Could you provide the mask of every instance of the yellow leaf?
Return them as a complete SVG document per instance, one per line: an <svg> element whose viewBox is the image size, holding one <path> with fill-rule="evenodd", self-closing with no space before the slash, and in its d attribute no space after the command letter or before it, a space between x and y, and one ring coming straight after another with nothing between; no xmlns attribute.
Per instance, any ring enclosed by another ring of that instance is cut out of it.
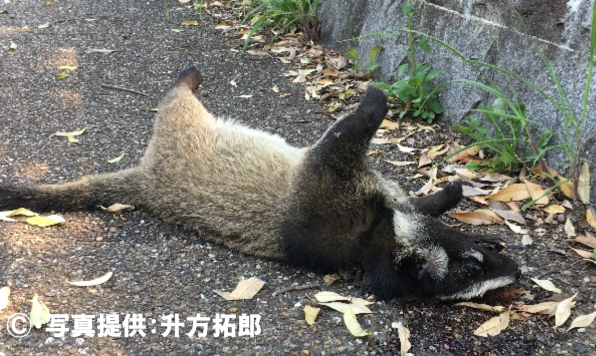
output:
<svg viewBox="0 0 596 356"><path fill-rule="evenodd" d="M9 286L5 286L5 287L0 288L0 312L8 305L9 301L10 292L10 288Z"/></svg>
<svg viewBox="0 0 596 356"><path fill-rule="evenodd" d="M556 309L555 316L555 324L557 327L563 325L567 319L568 319L571 314L571 309L573 306L573 299L577 296L577 292L576 294L569 298L564 300L559 303Z"/></svg>
<svg viewBox="0 0 596 356"><path fill-rule="evenodd" d="M106 282L112 277L113 273L111 271L98 278L92 280L86 281L68 281L68 283L72 285L81 287L94 286L102 284Z"/></svg>
<svg viewBox="0 0 596 356"><path fill-rule="evenodd" d="M186 26L198 26L198 21L190 20L186 20L188 21L183 21L182 20L181 25Z"/></svg>
<svg viewBox="0 0 596 356"><path fill-rule="evenodd" d="M23 208L19 208L19 209L8 211L4 211L0 212L0 221L14 222L16 221L15 219L11 219L10 217L17 216L25 216L30 217L39 215L27 209Z"/></svg>
<svg viewBox="0 0 596 356"><path fill-rule="evenodd" d="M399 124L395 122L385 119L384 118L380 126L381 129L385 129L390 131L393 130L399 129Z"/></svg>
<svg viewBox="0 0 596 356"><path fill-rule="evenodd" d="M536 205L547 205L549 202L548 194L544 196L545 192L540 185L525 181L526 188L532 200L536 200Z"/></svg>
<svg viewBox="0 0 596 356"><path fill-rule="evenodd" d="M487 321L480 326L475 332L474 330L474 335L479 336L486 337L491 336L495 336L499 334L508 327L509 321L509 317L510 311L508 310L500 315L492 318Z"/></svg>
<svg viewBox="0 0 596 356"><path fill-rule="evenodd" d="M561 205L550 205L544 208L542 210L548 214L561 214L565 212L565 207L564 207Z"/></svg>
<svg viewBox="0 0 596 356"><path fill-rule="evenodd" d="M65 219L58 215L51 215L49 216L37 216L31 217L26 219L25 222L31 225L33 225L41 227L46 227L55 225L65 223Z"/></svg>
<svg viewBox="0 0 596 356"><path fill-rule="evenodd" d="M49 323L48 316L50 312L47 306L42 302L38 300L38 296L39 295L35 294L32 300L32 307L30 313L30 322L32 327L34 326L39 329L44 324Z"/></svg>
<svg viewBox="0 0 596 356"><path fill-rule="evenodd" d="M359 304L350 304L339 302L330 302L326 303L320 303L318 304L323 305L338 311L342 313L346 312L348 306L350 306L355 314L368 314L373 313L367 306Z"/></svg>
<svg viewBox="0 0 596 356"><path fill-rule="evenodd" d="M590 201L590 179L589 164L585 161L582 166L580 175L578 179L578 183L577 190L579 200L584 204L588 204Z"/></svg>
<svg viewBox="0 0 596 356"><path fill-rule="evenodd" d="M279 89L277 85L274 85L272 88L272 89L275 93L279 93Z"/></svg>
<svg viewBox="0 0 596 356"><path fill-rule="evenodd" d="M344 313L344 322L346 326L352 335L358 337L362 337L370 335L371 333L366 331L362 328L358 322L355 314L351 306L349 304Z"/></svg>
<svg viewBox="0 0 596 356"><path fill-rule="evenodd" d="M596 318L596 312L586 315L582 315L573 320L570 327L569 327L567 331L572 330L570 329L577 328L588 327Z"/></svg>
<svg viewBox="0 0 596 356"><path fill-rule="evenodd" d="M532 278L531 280L544 289L555 293L561 293L561 290L554 285L552 281L546 280L536 279Z"/></svg>
<svg viewBox="0 0 596 356"><path fill-rule="evenodd" d="M431 158L443 155L444 154L450 149L450 146L449 145L441 144L431 148L427 153L429 158Z"/></svg>
<svg viewBox="0 0 596 356"><path fill-rule="evenodd" d="M524 183L519 183L510 185L496 193L484 197L484 199L498 201L502 202L519 201L527 199L531 196L530 195Z"/></svg>
<svg viewBox="0 0 596 356"><path fill-rule="evenodd" d="M305 318L306 322L310 325L313 325L318 314L320 310L320 308L315 308L308 305L307 304L304 308Z"/></svg>
<svg viewBox="0 0 596 356"><path fill-rule="evenodd" d="M77 69L79 67L75 66L62 66L58 67L58 69L66 72L71 72Z"/></svg>
<svg viewBox="0 0 596 356"><path fill-rule="evenodd" d="M596 229L596 212L595 212L593 207L589 207L586 211L585 215L586 221L591 227Z"/></svg>
<svg viewBox="0 0 596 356"><path fill-rule="evenodd" d="M240 281L234 291L230 292L213 291L217 294L223 297L226 301L237 300L241 300L250 299L254 297L258 293L265 283L266 282L254 277L249 278L251 279Z"/></svg>
<svg viewBox="0 0 596 356"><path fill-rule="evenodd" d="M124 151L120 156L114 158L107 161L109 164L113 164L119 162L125 155Z"/></svg>
<svg viewBox="0 0 596 356"><path fill-rule="evenodd" d="M83 129L71 132L57 132L53 134L54 136L65 137L68 139L68 142L76 143L80 143L79 142L75 137L81 135L86 132L87 128L83 128Z"/></svg>
<svg viewBox="0 0 596 356"><path fill-rule="evenodd" d="M431 132L436 133L436 131L430 126L426 126L421 124L417 124L418 128L422 130L430 131Z"/></svg>

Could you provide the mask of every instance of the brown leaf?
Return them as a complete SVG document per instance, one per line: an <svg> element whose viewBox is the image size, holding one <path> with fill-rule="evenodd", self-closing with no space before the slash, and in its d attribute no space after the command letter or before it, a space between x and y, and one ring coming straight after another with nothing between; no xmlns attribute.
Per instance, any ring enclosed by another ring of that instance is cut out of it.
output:
<svg viewBox="0 0 596 356"><path fill-rule="evenodd" d="M434 146L429 150L427 154L429 158L431 158L443 155L444 154L450 149L450 146L445 144L439 144L441 145Z"/></svg>
<svg viewBox="0 0 596 356"><path fill-rule="evenodd" d="M107 207L107 208L103 206L100 206L101 209L112 213L116 213L124 211L131 211L135 209L135 207L131 205L128 205L116 203Z"/></svg>
<svg viewBox="0 0 596 356"><path fill-rule="evenodd" d="M576 249L570 248L574 251L579 255L584 258L589 259L590 259L593 253L591 252L578 249Z"/></svg>
<svg viewBox="0 0 596 356"><path fill-rule="evenodd" d="M596 250L596 238L594 235L590 234L586 234L586 236L577 236L573 241L583 244L591 248L595 248Z"/></svg>
<svg viewBox="0 0 596 356"><path fill-rule="evenodd" d="M495 193L485 197L485 199L492 200L500 201L502 202L519 201L527 199L530 197L526 184L522 183L513 184L506 187Z"/></svg>
<svg viewBox="0 0 596 356"><path fill-rule="evenodd" d="M462 212L448 213L449 216L458 220L465 223L473 225L490 225L503 220L492 211L485 209L480 209L472 212Z"/></svg>
<svg viewBox="0 0 596 356"><path fill-rule="evenodd" d="M497 313L502 313L505 309L505 307L501 306L491 306L486 304L482 304L469 302L461 302L454 305L457 306L461 306L468 307L485 311Z"/></svg>
<svg viewBox="0 0 596 356"><path fill-rule="evenodd" d="M491 208L491 210L504 219L514 221L521 224L526 224L525 220L521 214L515 211L496 209Z"/></svg>
<svg viewBox="0 0 596 356"><path fill-rule="evenodd" d="M332 285L333 284L341 278L336 272L336 274L330 274L326 275L323 277L324 283L328 286Z"/></svg>
<svg viewBox="0 0 596 356"><path fill-rule="evenodd" d="M399 129L399 124L395 122L385 119L384 118L380 126L381 129L385 129L390 131Z"/></svg>

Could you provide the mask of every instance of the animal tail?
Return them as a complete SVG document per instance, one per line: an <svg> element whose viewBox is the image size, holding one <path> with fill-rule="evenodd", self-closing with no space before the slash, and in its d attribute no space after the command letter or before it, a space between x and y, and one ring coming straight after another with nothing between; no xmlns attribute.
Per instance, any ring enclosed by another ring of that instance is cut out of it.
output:
<svg viewBox="0 0 596 356"><path fill-rule="evenodd" d="M11 210L23 207L36 212L59 211L90 210L96 209L101 205L107 206L116 203L136 205L138 201L138 194L139 188L142 184L139 169L133 168L113 173L86 176L76 181L60 184L46 184L26 186L20 186L0 185L0 211Z"/></svg>

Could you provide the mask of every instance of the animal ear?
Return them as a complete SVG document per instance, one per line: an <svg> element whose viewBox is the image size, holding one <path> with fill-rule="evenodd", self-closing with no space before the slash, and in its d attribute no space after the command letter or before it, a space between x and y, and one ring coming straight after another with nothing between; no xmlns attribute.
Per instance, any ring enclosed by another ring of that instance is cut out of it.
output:
<svg viewBox="0 0 596 356"><path fill-rule="evenodd" d="M337 169L343 168L348 169L361 160L365 153L369 143L380 125L387 112L387 99L383 92L375 88L369 88L366 93L360 104L354 112L344 117L331 126L313 147L311 152L324 163Z"/></svg>
<svg viewBox="0 0 596 356"><path fill-rule="evenodd" d="M460 182L451 182L441 191L431 195L424 197L413 199L414 206L422 213L433 217L437 217L449 210L457 206L457 205L461 200L463 196L463 190Z"/></svg>

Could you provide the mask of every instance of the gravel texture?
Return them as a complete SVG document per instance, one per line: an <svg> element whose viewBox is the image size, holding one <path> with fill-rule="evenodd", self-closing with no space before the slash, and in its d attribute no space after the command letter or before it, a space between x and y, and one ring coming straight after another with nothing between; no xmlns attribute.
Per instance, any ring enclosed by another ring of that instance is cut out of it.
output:
<svg viewBox="0 0 596 356"><path fill-rule="evenodd" d="M0 355L265 355L398 355L400 343L391 323L402 321L410 330L413 355L528 355L545 354L596 355L596 331L593 326L569 332L553 329L554 321L535 316L528 321L512 320L509 328L494 338L473 337L474 330L493 314L432 301L399 301L377 302L370 307L376 313L359 317L360 323L373 334L360 340L349 335L338 312L323 308L313 327L304 322L303 305L315 305L308 297L321 289L366 298L366 292L350 281L341 281L331 286L290 292L271 297L277 288L323 282L322 277L281 264L243 255L204 241L199 233L189 233L138 210L118 215L100 211L63 214L68 223L58 227L40 228L20 223L0 223L0 286L11 285L11 304L0 313ZM116 171L136 164L150 136L154 112L159 98L179 70L192 63L201 69L206 80L198 94L208 109L218 115L234 117L250 126L279 134L295 145L313 143L332 121L318 103L303 101L303 88L282 75L289 69L273 58L246 56L239 58L230 48L238 45L238 40L227 41L214 25L220 21L205 14L200 26L184 27L182 34L171 31L183 20L197 20L197 13L170 0L170 25L165 23L164 1L57 1L54 6L42 6L42 1L1 2L0 8L0 182L59 182L98 172ZM596 267L582 262L567 248L562 224L545 226L548 231L544 236L532 235L535 244L523 248L519 238L501 227L479 229L502 235L509 245L506 253L513 255L525 269L525 276L512 287L530 291L537 303L552 294L532 285L528 278L546 275L567 293L579 293L572 317L595 311ZM36 292L53 313L73 314L142 314L147 320L146 336L120 337L76 336L54 337L42 327L21 339L9 336L6 323L11 313L30 313L30 300ZM189 322L180 331L180 336L162 336L161 316L178 312L182 321L198 313L213 318L218 314L260 314L261 334L255 337L216 337L211 329L204 338L188 338ZM232 290L239 280L254 276L268 282L252 300L226 302L212 290ZM417 190L424 182L410 180L413 168L395 168L380 160L408 158L384 145L377 165L386 174L401 178L407 190ZM81 288L69 286L65 281L93 279L114 269L113 279L100 286ZM449 136L449 128L438 125L439 135L419 134L414 144L434 144ZM493 305L507 305L513 300L501 291L490 292L479 301ZM76 145L52 134L59 131L74 131L85 127L89 128ZM59 66L79 66L65 80L58 80ZM104 88L101 83L137 90L150 96ZM281 98L272 91L273 84L291 96ZM89 53L89 48L114 49L112 53ZM106 162L124 152L124 158L114 165ZM46 22L53 24L48 29L37 28ZM577 211L571 220L577 222L581 215ZM12 41L18 49L8 51ZM254 95L247 100L238 95Z"/></svg>

